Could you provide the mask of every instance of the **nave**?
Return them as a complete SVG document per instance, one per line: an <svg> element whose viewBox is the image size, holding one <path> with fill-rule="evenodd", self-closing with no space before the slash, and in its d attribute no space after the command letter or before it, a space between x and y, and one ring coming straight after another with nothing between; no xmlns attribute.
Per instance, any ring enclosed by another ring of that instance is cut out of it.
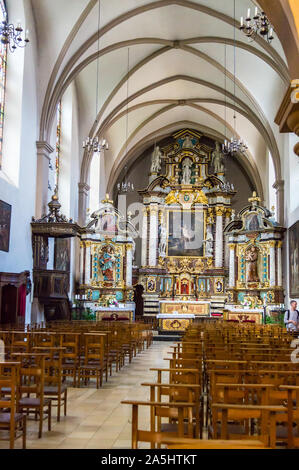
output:
<svg viewBox="0 0 299 470"><path fill-rule="evenodd" d="M60 422L56 423L56 410L54 410L52 424L52 431L47 431L45 425L42 439L37 439L37 423L33 421L27 421L27 449L131 449L131 407L122 405L120 401L133 398L144 400L146 391L140 384L144 381L153 381L156 374L148 369L152 367L163 367L163 359L172 343L154 342L152 346L139 354L133 359L131 364L127 363L116 375L115 371L107 382L103 382L103 387L97 390L94 383L85 388L68 388L68 409L66 417L62 416ZM140 416L140 424L149 427L149 423L147 418L148 410L144 410L144 420ZM15 443L15 449L22 449L22 442L19 438ZM8 449L7 441L0 441L0 449ZM145 449L149 444L144 444Z"/></svg>

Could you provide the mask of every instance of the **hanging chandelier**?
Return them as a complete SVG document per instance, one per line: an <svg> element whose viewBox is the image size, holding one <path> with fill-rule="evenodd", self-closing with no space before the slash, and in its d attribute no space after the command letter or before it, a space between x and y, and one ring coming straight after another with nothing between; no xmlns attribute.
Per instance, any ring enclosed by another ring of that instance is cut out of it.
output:
<svg viewBox="0 0 299 470"><path fill-rule="evenodd" d="M234 121L234 135L229 142L226 138L222 147L223 154L227 156L229 155L233 155L237 153L245 153L249 146L241 139L239 139L235 136L237 135L236 128L237 115L236 112L236 0L234 0L234 117L233 115ZM226 69L225 71L225 107L226 105ZM226 48L225 50L225 70L226 68Z"/></svg>
<svg viewBox="0 0 299 470"><path fill-rule="evenodd" d="M88 137L83 143L83 147L84 151L86 149L90 154L90 152L99 153L104 150L109 150L109 146L107 141L104 139L99 140L99 136L97 136L93 138Z"/></svg>
<svg viewBox="0 0 299 470"><path fill-rule="evenodd" d="M118 183L117 188L120 194L121 193L125 193L134 192L135 188L133 183L126 181L121 182L123 183Z"/></svg>
<svg viewBox="0 0 299 470"><path fill-rule="evenodd" d="M23 29L20 22L18 22L16 28L13 24L9 24L7 20L7 15L4 11L4 20L0 24L0 37L1 43L9 47L10 52L14 52L18 47L24 48L30 42L29 37L29 32L27 29L24 37L22 37Z"/></svg>
<svg viewBox="0 0 299 470"><path fill-rule="evenodd" d="M239 152L241 153L245 153L248 148L247 144L242 140L235 137L232 137L230 141L226 140L222 146L222 150L225 156L226 155L231 155Z"/></svg>
<svg viewBox="0 0 299 470"><path fill-rule="evenodd" d="M91 152L100 154L104 150L109 150L108 142L104 139L100 140L98 136L92 137L87 137L83 142L82 146L85 151L86 149L88 153L92 153ZM99 90L99 58L100 36L100 23L101 15L100 4L100 0L99 0L98 5L99 5L98 10L98 32L97 55L97 59L96 82L96 89L95 112L95 124L98 125L98 118L97 120L98 112Z"/></svg>
<svg viewBox="0 0 299 470"><path fill-rule="evenodd" d="M271 24L266 15L263 11L259 12L256 6L255 11L253 18L251 18L251 9L249 8L247 12L247 16L244 23L244 19L245 18L241 17L240 25L240 29L250 40L254 41L256 37L259 33L270 45L274 38L273 32L274 30Z"/></svg>

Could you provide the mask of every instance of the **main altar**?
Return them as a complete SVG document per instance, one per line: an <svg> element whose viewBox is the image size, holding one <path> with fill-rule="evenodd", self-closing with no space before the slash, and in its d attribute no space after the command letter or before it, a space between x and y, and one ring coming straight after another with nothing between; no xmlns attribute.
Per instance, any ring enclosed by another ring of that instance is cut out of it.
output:
<svg viewBox="0 0 299 470"><path fill-rule="evenodd" d="M264 321L266 307L278 307L283 303L282 270L282 244L284 229L278 226L271 212L260 204L260 200L255 193L245 208L237 216L232 209L232 202L236 192L225 176L225 160L220 143L190 129L185 129L173 135L171 144L163 148L156 146L153 152L148 187L139 191L143 204L141 266L139 270L139 282L144 288L144 314L159 318L160 331L182 331L193 322L213 316L220 316L229 321L251 321L259 324Z"/></svg>
<svg viewBox="0 0 299 470"><path fill-rule="evenodd" d="M227 276L224 228L231 220L232 212L231 205L232 199L235 194L234 187L225 179L224 159L219 142L215 142L196 132L187 129L174 134L172 143L166 147L154 149L148 187L139 192L143 200L144 208L142 231L142 265L139 271L139 282L144 288L144 307L145 315L173 315L173 322L164 322L168 329L177 329L179 320L182 329L189 321L182 322L182 315L192 315L196 318L207 318L212 314L222 312L225 301L225 280Z"/></svg>

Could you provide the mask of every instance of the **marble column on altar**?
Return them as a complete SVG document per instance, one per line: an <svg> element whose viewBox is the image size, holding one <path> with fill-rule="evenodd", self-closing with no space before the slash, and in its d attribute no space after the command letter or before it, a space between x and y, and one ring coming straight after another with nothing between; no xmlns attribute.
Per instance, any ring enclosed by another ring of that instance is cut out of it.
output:
<svg viewBox="0 0 299 470"><path fill-rule="evenodd" d="M235 287L235 244L230 244L228 245L229 251L229 288L231 288Z"/></svg>
<svg viewBox="0 0 299 470"><path fill-rule="evenodd" d="M132 265L133 261L132 250L132 246L131 244L127 244L126 247L126 286L128 287L132 287Z"/></svg>
<svg viewBox="0 0 299 470"><path fill-rule="evenodd" d="M157 264L157 258L158 236L158 207L159 206L155 205L150 207L150 227L149 248L149 266L156 266Z"/></svg>
<svg viewBox="0 0 299 470"><path fill-rule="evenodd" d="M141 261L141 265L143 266L147 266L147 247L148 239L147 241L148 229L148 208L144 206L143 212L142 231L142 244Z"/></svg>
<svg viewBox="0 0 299 470"><path fill-rule="evenodd" d="M88 241L86 244L85 255L85 285L89 285L90 283L90 277L91 259L91 245Z"/></svg>
<svg viewBox="0 0 299 470"><path fill-rule="evenodd" d="M275 264L275 247L276 243L277 242L274 241L270 242L270 287L272 287L276 285L276 281Z"/></svg>
<svg viewBox="0 0 299 470"><path fill-rule="evenodd" d="M80 243L80 285L82 285L84 281L84 244L82 243Z"/></svg>
<svg viewBox="0 0 299 470"><path fill-rule="evenodd" d="M216 232L215 253L215 267L218 268L222 268L223 266L223 208L221 207L216 207Z"/></svg>
<svg viewBox="0 0 299 470"><path fill-rule="evenodd" d="M282 276L282 241L279 241L277 245L277 284L278 286L282 286L283 281Z"/></svg>
<svg viewBox="0 0 299 470"><path fill-rule="evenodd" d="M230 250L229 249L227 239L225 242L225 267L227 268L229 265ZM226 212L225 223L225 227L230 223L231 219L231 209L228 209Z"/></svg>

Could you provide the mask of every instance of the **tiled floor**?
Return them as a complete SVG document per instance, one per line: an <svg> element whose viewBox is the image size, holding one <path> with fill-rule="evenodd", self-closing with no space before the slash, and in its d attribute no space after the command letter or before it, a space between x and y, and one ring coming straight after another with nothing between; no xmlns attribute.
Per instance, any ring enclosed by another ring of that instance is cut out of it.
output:
<svg viewBox="0 0 299 470"><path fill-rule="evenodd" d="M141 387L140 383L156 380L156 373L149 371L149 367L166 367L167 362L162 360L170 349L171 343L167 342L155 342L149 349L137 355L131 363L122 368L120 372L114 373L99 391L94 388L68 388L68 408L67 417L62 417L60 423L56 423L56 411L54 407L51 432L46 431L47 424L45 420L44 426L45 430L41 439L37 439L37 422L28 421L27 444L27 449L101 449L122 448L131 449L131 406L119 404L122 400L129 399L149 400L149 392L147 387ZM148 429L149 421L149 409L145 407L139 413L139 423L144 425L144 429ZM8 448L8 442L0 442L0 448ZM17 439L15 448L21 448L21 439ZM148 447L145 443L144 447Z"/></svg>

